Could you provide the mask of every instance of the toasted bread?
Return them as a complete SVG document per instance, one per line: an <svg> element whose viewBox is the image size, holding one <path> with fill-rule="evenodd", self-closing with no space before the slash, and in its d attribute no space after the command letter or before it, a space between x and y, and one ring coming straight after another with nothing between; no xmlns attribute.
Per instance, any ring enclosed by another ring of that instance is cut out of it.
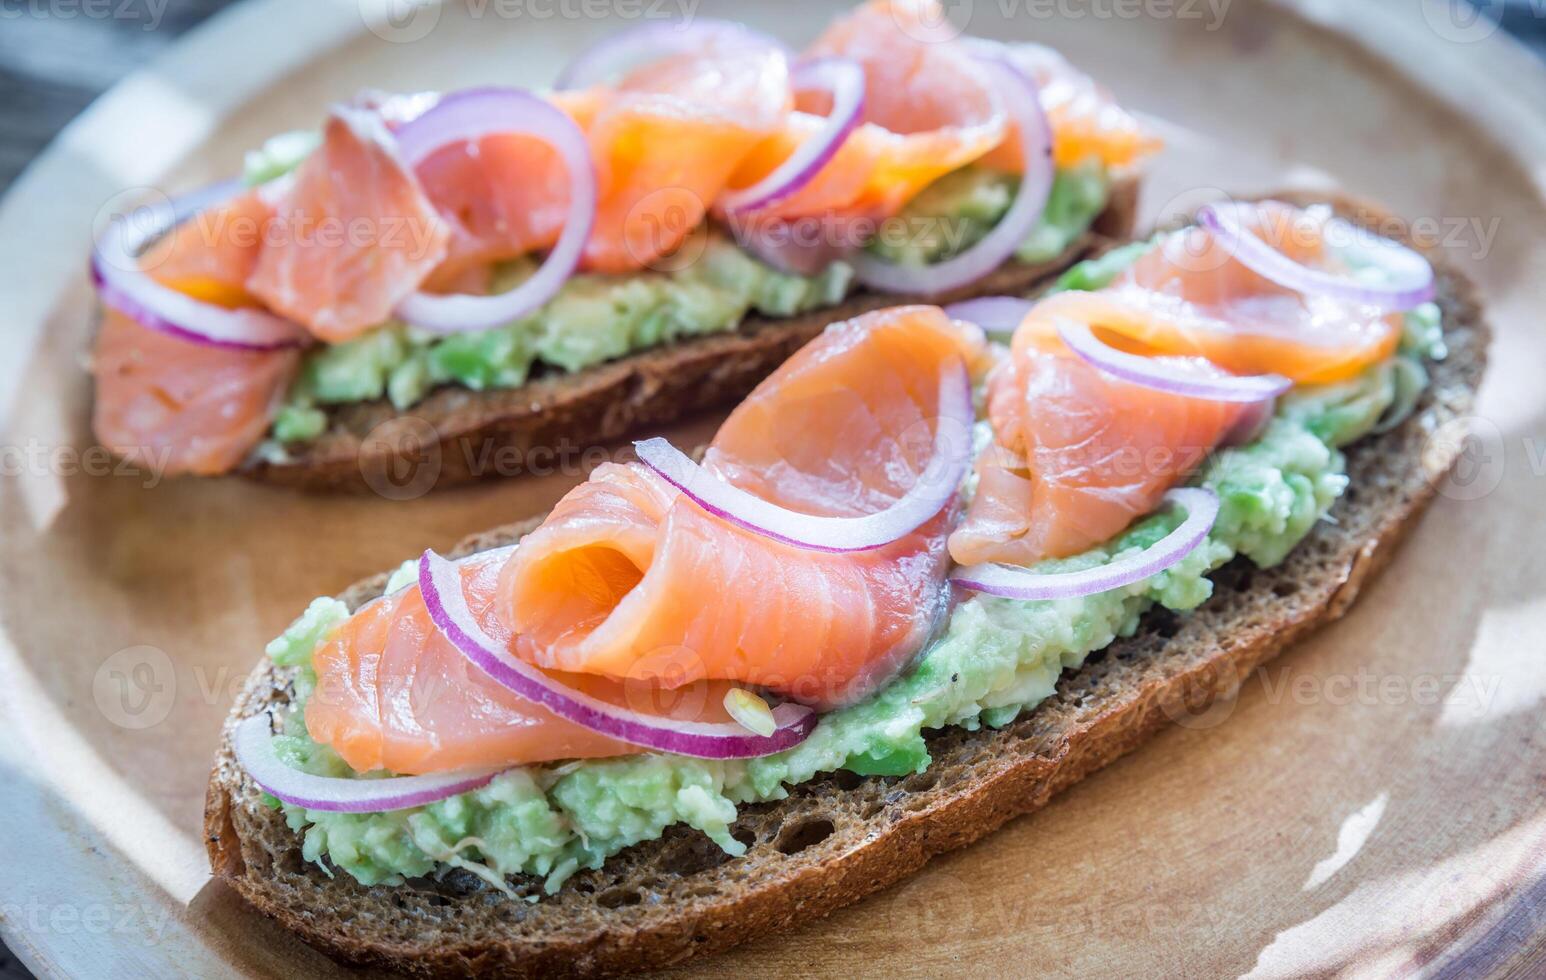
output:
<svg viewBox="0 0 1546 980"><path fill-rule="evenodd" d="M333 407L325 433L282 461L256 460L242 471L254 480L319 491L368 491L409 496L486 477L515 475L534 449L599 446L636 430L737 401L829 323L909 300L862 290L837 307L788 318L750 316L735 331L680 341L570 374L547 373L516 389L480 391L444 386L407 412L400 412L384 399ZM1135 175L1115 182L1108 205L1090 230L1054 261L1031 265L1011 262L972 286L932 301L947 302L975 295L1023 294L1085 257L1132 234L1140 185ZM414 474L406 481L390 476L399 472Z"/></svg>
<svg viewBox="0 0 1546 980"><path fill-rule="evenodd" d="M599 870L578 872L554 895L533 903L512 901L463 872L399 887L363 887L343 873L332 877L300 857L300 838L268 807L232 757L229 726L209 785L205 832L213 869L257 908L335 956L425 975L599 975L671 964L815 919L913 873L934 855L974 841L1017 815L1038 809L1057 792L1130 751L1168 722L1232 694L1249 673L1309 631L1342 616L1421 514L1452 459L1428 438L1437 427L1468 414L1483 371L1489 332L1468 281L1440 265L1439 291L1450 355L1432 368L1432 382L1413 416L1390 432L1364 440L1347 450L1352 489L1280 566L1263 571L1240 559L1215 574L1216 595L1190 615L1151 612L1134 637L1122 639L1061 678L1055 695L1002 730L949 728L927 736L933 761L924 773L900 778L831 773L792 788L786 800L742 808L734 834L750 845L745 856L731 858L696 831L680 826L614 857ZM288 672L264 662L253 675L233 712L231 724L289 698ZM464 541L464 553L514 541L536 525L529 521ZM348 589L343 598L356 606L381 592L385 575ZM511 880L516 893L539 895L541 880ZM1368 218L1378 213L1345 201L1343 212Z"/></svg>

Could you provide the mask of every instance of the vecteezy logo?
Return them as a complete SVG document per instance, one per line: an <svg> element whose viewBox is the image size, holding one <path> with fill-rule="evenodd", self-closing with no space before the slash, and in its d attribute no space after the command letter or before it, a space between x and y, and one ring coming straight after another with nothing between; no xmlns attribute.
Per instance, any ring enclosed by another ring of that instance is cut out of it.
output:
<svg viewBox="0 0 1546 980"><path fill-rule="evenodd" d="M1231 664L1207 666L1191 675L1181 678L1179 686L1160 701L1160 707L1166 718L1179 727L1194 730L1212 729L1224 723L1235 711L1242 679Z"/></svg>
<svg viewBox="0 0 1546 980"><path fill-rule="evenodd" d="M1185 189L1173 195L1157 208L1154 226L1165 231L1186 228L1195 224L1198 211L1205 206L1237 212L1239 205L1220 188L1204 185ZM1164 244L1164 257L1182 271L1192 273L1214 272L1232 259L1232 250L1221 245L1213 235L1196 232L1166 237Z"/></svg>
<svg viewBox="0 0 1546 980"><path fill-rule="evenodd" d="M1466 501L1479 499L1493 492L1502 481L1506 462L1506 448L1502 431L1492 420L1481 416L1466 416L1452 419L1439 426L1425 440L1420 456L1426 474L1440 495L1450 499Z"/></svg>
<svg viewBox="0 0 1546 980"><path fill-rule="evenodd" d="M658 272L677 272L692 267L704 253L707 243L703 235L694 234L706 211L703 199L690 188L673 186L660 188L643 195L628 211L623 223L623 244L628 256L636 265Z"/></svg>
<svg viewBox="0 0 1546 980"><path fill-rule="evenodd" d="M109 232L118 232L125 243L146 240L154 237L163 231L172 207L171 199L157 187L142 186L123 189L110 197L96 213L92 224L93 242L104 243ZM138 271L144 267L135 256L119 249L105 248L101 254L102 259L122 271Z"/></svg>
<svg viewBox="0 0 1546 980"><path fill-rule="evenodd" d="M964 32L972 19L974 0L942 0L938 5L923 3L897 3L888 5L890 14L897 27L907 36L917 41L929 43L938 43L955 39Z"/></svg>
<svg viewBox="0 0 1546 980"><path fill-rule="evenodd" d="M158 648L146 645L137 645L120 650L108 657L94 674L92 685L93 699L104 717L114 724L126 729L141 730L160 724L170 713L176 697L176 676L174 666L169 656Z"/></svg>
<svg viewBox="0 0 1546 980"><path fill-rule="evenodd" d="M429 492L437 483L442 471L443 453L438 430L428 420L415 416L406 416L389 420L375 427L362 441L359 453L361 475L369 488L383 498L396 501L416 499Z"/></svg>
<svg viewBox="0 0 1546 980"><path fill-rule="evenodd" d="M1498 30L1508 0L1434 0L1430 2L1419 1L1418 5L1429 27L1441 38L1450 42L1467 44L1485 40Z"/></svg>
<svg viewBox="0 0 1546 980"><path fill-rule="evenodd" d="M409 43L420 40L429 35L437 25L441 15L442 0L357 0L364 25L378 37L391 43Z"/></svg>

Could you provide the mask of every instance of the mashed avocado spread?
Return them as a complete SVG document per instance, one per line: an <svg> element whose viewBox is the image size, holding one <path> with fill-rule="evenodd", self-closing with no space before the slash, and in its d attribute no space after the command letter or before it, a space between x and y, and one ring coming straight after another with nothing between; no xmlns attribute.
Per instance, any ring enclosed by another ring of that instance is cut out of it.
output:
<svg viewBox="0 0 1546 980"><path fill-rule="evenodd" d="M318 346L306 354L297 378L273 421L271 446L309 442L326 430L325 406L387 398L399 410L409 410L438 385L453 384L475 390L514 388L524 384L537 364L572 372L678 339L733 330L752 312L768 317L788 317L835 306L848 296L855 283L851 266L837 261L813 277L782 273L738 247L723 230L703 230L680 254L702 253L679 269L621 276L577 275L540 310L515 322L488 330L438 338L393 321L345 343ZM910 203L871 248L891 261L918 266L943 260L976 243L1005 215L1017 186L1015 177L968 166L935 182ZM1024 263L1045 262L1063 253L1106 207L1110 181L1102 167L1085 165L1058 173L1041 220L1016 255ZM303 131L276 136L246 157L245 180L253 185L288 174L317 147L318 135ZM497 268L490 291L509 291L536 268L535 262L523 259Z"/></svg>
<svg viewBox="0 0 1546 980"><path fill-rule="evenodd" d="M1349 382L1298 389L1280 399L1275 416L1256 442L1216 452L1193 481L1217 492L1222 510L1206 541L1177 565L1138 584L1078 599L1024 602L974 594L957 604L946 628L915 664L870 699L824 716L806 741L782 753L757 759L719 762L649 753L629 757L514 769L476 790L416 809L359 816L283 806L290 827L304 834L303 856L327 869L340 868L367 885L461 867L502 888L505 874L543 875L550 893L581 867L597 867L609 856L681 822L700 830L732 855L746 848L730 834L739 804L778 799L817 773L842 769L870 776L922 772L931 762L922 732L947 726L1002 727L1052 694L1061 671L1078 668L1090 654L1137 630L1144 613L1156 605L1178 611L1194 609L1213 593L1209 574L1239 554L1264 567L1279 563L1329 511L1348 483L1341 447L1408 412L1428 379L1421 359L1443 356L1439 309L1431 304L1410 312L1400 354ZM296 668L295 698L284 720L279 752L294 766L319 775L353 776L334 752L308 738L301 709L313 686L311 654L349 610L335 599L320 598L266 651L279 664ZM1044 563L1045 570L1077 570L1150 545L1172 529L1181 516L1163 511L1141 520L1111 542L1078 557ZM1083 264L1064 277L1065 288L1095 288L1108 280L1142 248ZM411 562L394 576L389 591L414 580Z"/></svg>

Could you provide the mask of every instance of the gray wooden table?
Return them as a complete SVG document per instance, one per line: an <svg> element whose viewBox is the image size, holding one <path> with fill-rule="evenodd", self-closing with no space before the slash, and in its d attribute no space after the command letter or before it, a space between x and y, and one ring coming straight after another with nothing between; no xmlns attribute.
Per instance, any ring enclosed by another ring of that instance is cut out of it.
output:
<svg viewBox="0 0 1546 980"><path fill-rule="evenodd" d="M174 42L179 36L235 0L117 0L89 3L78 0L0 0L0 194L61 128L103 90ZM1546 0L1508 0L1502 14L1503 25L1546 57ZM0 944L0 980L24 980L31 975ZM1488 10L1500 9L1499 0L1472 0Z"/></svg>

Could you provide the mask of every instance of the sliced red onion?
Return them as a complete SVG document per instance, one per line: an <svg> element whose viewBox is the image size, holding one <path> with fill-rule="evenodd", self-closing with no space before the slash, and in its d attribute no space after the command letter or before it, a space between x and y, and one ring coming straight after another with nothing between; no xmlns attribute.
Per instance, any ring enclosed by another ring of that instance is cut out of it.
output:
<svg viewBox="0 0 1546 980"><path fill-rule="evenodd" d="M509 766L422 775L379 778L344 778L313 775L288 766L276 753L268 715L260 714L242 721L234 732L233 747L237 761L261 789L284 802L313 810L348 813L375 813L422 806L484 786Z"/></svg>
<svg viewBox="0 0 1546 980"><path fill-rule="evenodd" d="M226 349L263 351L302 346L310 341L310 335L298 324L259 309L228 309L195 299L153 280L140 266L139 254L151 243L200 212L234 198L247 190L242 182L234 179L158 205L148 205L129 215L115 216L98 240L91 256L91 275L104 303L126 314L141 325L185 341Z"/></svg>
<svg viewBox="0 0 1546 980"><path fill-rule="evenodd" d="M561 90L584 88L611 80L634 66L675 54L702 51L707 45L739 45L787 50L781 42L736 22L710 18L695 18L690 21L650 24L609 37L583 52L563 69L555 83L555 88Z"/></svg>
<svg viewBox="0 0 1546 980"><path fill-rule="evenodd" d="M791 86L796 91L825 90L832 92L833 107L821 129L801 145L782 163L763 179L744 189L723 194L719 202L727 213L746 212L768 207L791 196L811 181L832 159L859 123L865 102L865 76L863 68L851 59L833 56L814 59L797 65L791 73Z"/></svg>
<svg viewBox="0 0 1546 980"><path fill-rule="evenodd" d="M1119 350L1102 342L1086 324L1060 318L1056 328L1064 343L1079 357L1107 374L1125 381L1173 394L1214 401L1251 403L1269 400L1293 388L1293 380L1274 374L1243 376L1230 375L1209 365L1207 372L1175 360L1144 356Z"/></svg>
<svg viewBox="0 0 1546 980"><path fill-rule="evenodd" d="M802 742L816 725L817 717L810 707L785 702L772 710L776 725L772 736L756 735L738 723L688 722L644 714L593 697L568 686L538 668L515 657L503 643L485 631L466 602L462 576L457 564L429 550L420 559L419 585L433 623L466 658L498 684L572 722L627 743L674 754L711 759L752 758L781 751Z"/></svg>
<svg viewBox="0 0 1546 980"><path fill-rule="evenodd" d="M953 498L971 462L970 433L974 417L968 373L963 363L947 366L940 379L939 412L931 460L913 486L891 506L874 513L852 518L816 516L789 510L755 496L719 478L659 437L634 443L639 459L707 512L754 533L796 547L830 553L842 553L874 549L894 542L933 518Z"/></svg>
<svg viewBox="0 0 1546 980"><path fill-rule="evenodd" d="M1387 284L1376 285L1305 266L1291 259L1245 228L1239 221L1236 207L1207 205L1198 211L1197 222L1216 237L1235 258L1256 273L1284 287L1298 292L1317 294L1395 312L1408 310L1431 300L1435 296L1434 275L1431 265L1418 252L1391 240L1362 232L1341 219L1333 218L1332 222L1359 240L1361 248L1385 273Z"/></svg>
<svg viewBox="0 0 1546 980"><path fill-rule="evenodd" d="M397 141L407 167L414 168L442 146L474 141L496 134L525 134L550 143L563 159L570 178L570 207L561 236L539 269L515 289L493 296L415 294L398 306L397 314L409 323L433 333L448 334L488 329L512 322L543 305L561 289L579 263L594 222L597 205L596 176L586 136L566 113L531 93L513 89L487 88L461 91L445 97L397 131Z"/></svg>
<svg viewBox="0 0 1546 980"><path fill-rule="evenodd" d="M890 263L864 251L853 256L858 281L874 290L905 294L937 295L975 282L1005 263L1032 232L1043 212L1055 178L1051 129L1041 106L1037 84L1005 58L983 57L976 62L992 77L1017 126L1025 169L1011 206L995 227L977 243L958 255L933 265L917 266Z"/></svg>
<svg viewBox="0 0 1546 980"><path fill-rule="evenodd" d="M1008 341L1012 337L1034 304L1031 300L1008 296L992 296L970 299L944 307L945 313L953 319L975 324L984 330L992 338Z"/></svg>
<svg viewBox="0 0 1546 980"><path fill-rule="evenodd" d="M1164 499L1167 503L1185 508L1187 516L1178 527L1152 546L1139 553L1105 565L1073 572L1045 573L999 564L988 564L959 568L951 576L954 583L967 589L1001 597L1022 600L1046 600L1082 597L1122 587L1140 581L1175 565L1202 543L1217 518L1219 507L1218 495L1205 488L1182 488L1169 491Z"/></svg>

